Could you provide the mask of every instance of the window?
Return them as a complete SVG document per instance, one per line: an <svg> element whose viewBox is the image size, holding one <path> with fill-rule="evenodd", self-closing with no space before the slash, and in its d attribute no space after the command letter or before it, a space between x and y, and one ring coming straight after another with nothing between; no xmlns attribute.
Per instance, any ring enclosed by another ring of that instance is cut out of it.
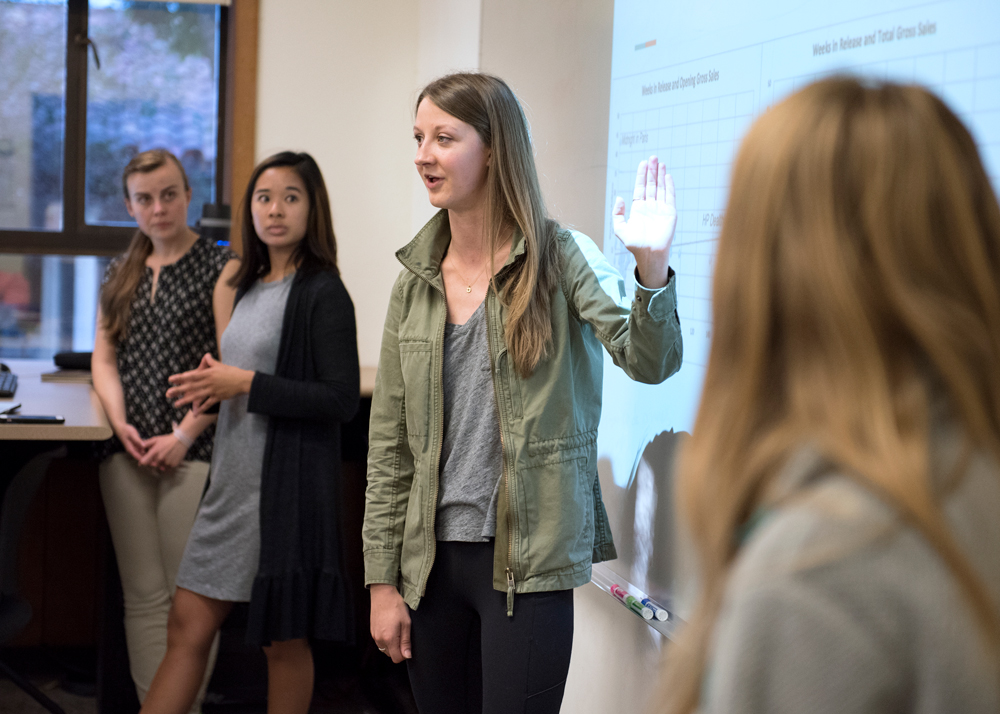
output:
<svg viewBox="0 0 1000 714"><path fill-rule="evenodd" d="M0 2L0 229L62 229L62 213L54 211L47 220L44 200L37 197L62 194L65 96L65 50L67 31L67 16L65 3L8 2L4 0Z"/></svg>
<svg viewBox="0 0 1000 714"><path fill-rule="evenodd" d="M183 163L193 189L188 222L193 225L201 215L203 203L215 203L219 82L218 9L213 5L152 3L90 2L89 36L101 53L102 70L94 72L92 57L87 86L86 181L84 216L87 225L133 225L122 202L121 170L136 151L152 148L169 148Z"/></svg>
<svg viewBox="0 0 1000 714"><path fill-rule="evenodd" d="M217 5L99 0L0 0L0 357L36 358L67 350L88 351L92 348L98 289L108 257L123 250L136 229L123 204L121 171L132 156L148 148L168 148L181 159L194 190L187 222L194 226L205 203L215 203L222 190L222 108L227 10Z"/></svg>
<svg viewBox="0 0 1000 714"><path fill-rule="evenodd" d="M221 183L221 115L225 10L217 5L97 0L0 0L0 250L16 252L116 253L124 248L135 226L124 209L120 179L122 168L138 151L165 147L180 157L192 181L191 225L200 217L203 204L215 202Z"/></svg>

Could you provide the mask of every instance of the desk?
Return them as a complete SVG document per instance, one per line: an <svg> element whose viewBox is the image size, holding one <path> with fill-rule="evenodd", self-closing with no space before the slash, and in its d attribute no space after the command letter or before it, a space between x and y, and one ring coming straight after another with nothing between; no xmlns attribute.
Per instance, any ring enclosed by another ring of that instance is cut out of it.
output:
<svg viewBox="0 0 1000 714"><path fill-rule="evenodd" d="M23 554L38 562L52 563L54 551L64 554L55 566L48 566L51 578L38 573L25 583L35 602L50 603L73 593L52 626L29 625L35 635L34 643L50 643L53 631L75 624L74 643L84 644L80 623L98 619L98 708L104 714L129 714L138 708L129 674L122 619L122 605L116 565L105 532L104 518L96 485L96 464L81 457L75 464L64 459L52 471L38 499L49 491L44 529L28 530L33 539ZM361 367L362 406L356 418L343 426L344 527L347 564L357 591L358 627L355 647L315 652L321 679L343 669L345 661L358 671L365 667L378 671L372 678L373 699L387 681L405 689L405 669L390 668L387 659L372 652L368 635L368 597L363 585L361 526L364 508L365 468L370 400L375 380L375 367ZM88 384L41 382L41 374L55 369L50 361L5 359L5 363L18 375L19 383L14 399L0 399L0 410L19 402L25 414L59 414L67 419L63 425L0 425L0 454L6 455L15 440L20 448L51 450L61 441L101 441L113 435L96 395ZM240 670L257 674L262 670L244 666L245 660L229 655L229 667L224 654L216 666L217 675ZM48 548L40 535L49 540Z"/></svg>
<svg viewBox="0 0 1000 714"><path fill-rule="evenodd" d="M113 434L97 395L89 385L83 384L41 382L41 374L55 369L51 360L7 359L3 360L18 377L18 387L13 399L0 399L0 411L16 403L22 403L20 412L24 414L62 415L66 422L58 425L28 424L0 424L0 440L35 441L102 441L110 438Z"/></svg>
<svg viewBox="0 0 1000 714"><path fill-rule="evenodd" d="M52 491L54 498L40 498L37 522L44 527L24 540L22 536L29 509L43 483L53 458L64 456L66 442L92 442L110 439L112 432L98 398L88 384L42 383L41 374L55 369L51 360L7 359L6 364L19 378L14 398L0 399L0 410L21 403L20 414L63 415L64 424L0 424L0 536L0 584L10 596L23 595L33 602L34 617L21 636L45 641L47 634L68 635L70 640L87 636L88 625L93 628L96 602L98 561L95 547L99 539L95 525L103 523L95 479L79 479L94 467L81 469L80 459L60 461L54 488L45 487L41 492ZM22 540L27 556L28 581L24 589L18 586L17 551ZM54 572L62 577L48 578L45 574ZM56 617L46 618L48 612L56 613Z"/></svg>
<svg viewBox="0 0 1000 714"><path fill-rule="evenodd" d="M0 411L16 403L23 404L20 412L25 414L58 415L65 417L65 422L60 425L20 424L0 424L0 440L35 441L103 441L110 438L113 434L97 395L88 384L41 382L41 374L56 369L50 360L7 359L3 360L18 377L18 386L14 399L0 399ZM376 367L361 367L361 393L363 397L370 397L374 388Z"/></svg>

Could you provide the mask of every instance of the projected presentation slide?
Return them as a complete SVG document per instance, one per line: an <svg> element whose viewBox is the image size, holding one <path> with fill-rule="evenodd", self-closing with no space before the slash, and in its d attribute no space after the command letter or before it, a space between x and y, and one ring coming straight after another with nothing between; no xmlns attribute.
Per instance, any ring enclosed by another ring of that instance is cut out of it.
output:
<svg viewBox="0 0 1000 714"><path fill-rule="evenodd" d="M994 186L1000 188L1000 1L888 2L881 0L842 0L836 3L724 0L667 3L660 0L619 0L615 3L606 197L605 254L626 278L631 295L634 261L613 234L610 216L615 196L630 199L639 161L655 153L675 179L679 219L670 261L677 275L678 311L685 344L682 370L659 387L629 384L612 367L606 368L605 408L599 439L602 477L621 557L614 567L657 596L669 588L670 568L663 512L669 507L670 467L682 433L692 430L711 341L711 280L718 233L724 218L731 164L745 132L753 120L790 93L821 77L847 72L866 77L926 85L944 99L973 132Z"/></svg>

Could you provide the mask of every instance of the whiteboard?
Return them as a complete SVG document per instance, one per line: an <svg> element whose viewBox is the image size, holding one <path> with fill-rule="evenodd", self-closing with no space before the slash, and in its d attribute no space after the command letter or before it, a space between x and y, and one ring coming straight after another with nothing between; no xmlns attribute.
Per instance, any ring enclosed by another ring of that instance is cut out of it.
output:
<svg viewBox="0 0 1000 714"><path fill-rule="evenodd" d="M994 187L1000 187L1000 1L962 1L918 3L881 0L842 0L837 3L719 0L680 3L655 0L616 0L614 11L604 243L605 254L626 279L629 292L634 289L633 259L614 236L610 218L615 196L630 198L638 162L655 152L675 179L679 217L670 260L675 273L685 357L680 371L660 386L636 385L606 359L603 414L598 441L600 478L620 558L606 567L662 602L674 600L676 574L672 465L684 435L694 424L711 341L711 283L718 233L725 213L731 163L748 126L775 102L818 78L845 71L871 78L923 84L943 98L973 132Z"/></svg>

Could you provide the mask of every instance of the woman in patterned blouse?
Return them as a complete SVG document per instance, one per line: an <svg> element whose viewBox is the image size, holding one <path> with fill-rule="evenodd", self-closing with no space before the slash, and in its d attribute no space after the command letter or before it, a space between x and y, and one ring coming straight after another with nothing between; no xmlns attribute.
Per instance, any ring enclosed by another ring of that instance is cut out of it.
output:
<svg viewBox="0 0 1000 714"><path fill-rule="evenodd" d="M175 577L208 474L216 416L176 408L165 396L168 375L196 367L206 353L217 354L218 337L228 323L235 291L227 284L239 265L231 252L191 230L185 222L192 192L180 162L166 150L140 152L122 172L126 208L139 227L126 252L110 263L102 289L92 364L93 383L114 431L100 467L100 484L122 582L125 605L125 626L131 673L139 698L143 700L166 649L168 614L175 586Z"/></svg>

